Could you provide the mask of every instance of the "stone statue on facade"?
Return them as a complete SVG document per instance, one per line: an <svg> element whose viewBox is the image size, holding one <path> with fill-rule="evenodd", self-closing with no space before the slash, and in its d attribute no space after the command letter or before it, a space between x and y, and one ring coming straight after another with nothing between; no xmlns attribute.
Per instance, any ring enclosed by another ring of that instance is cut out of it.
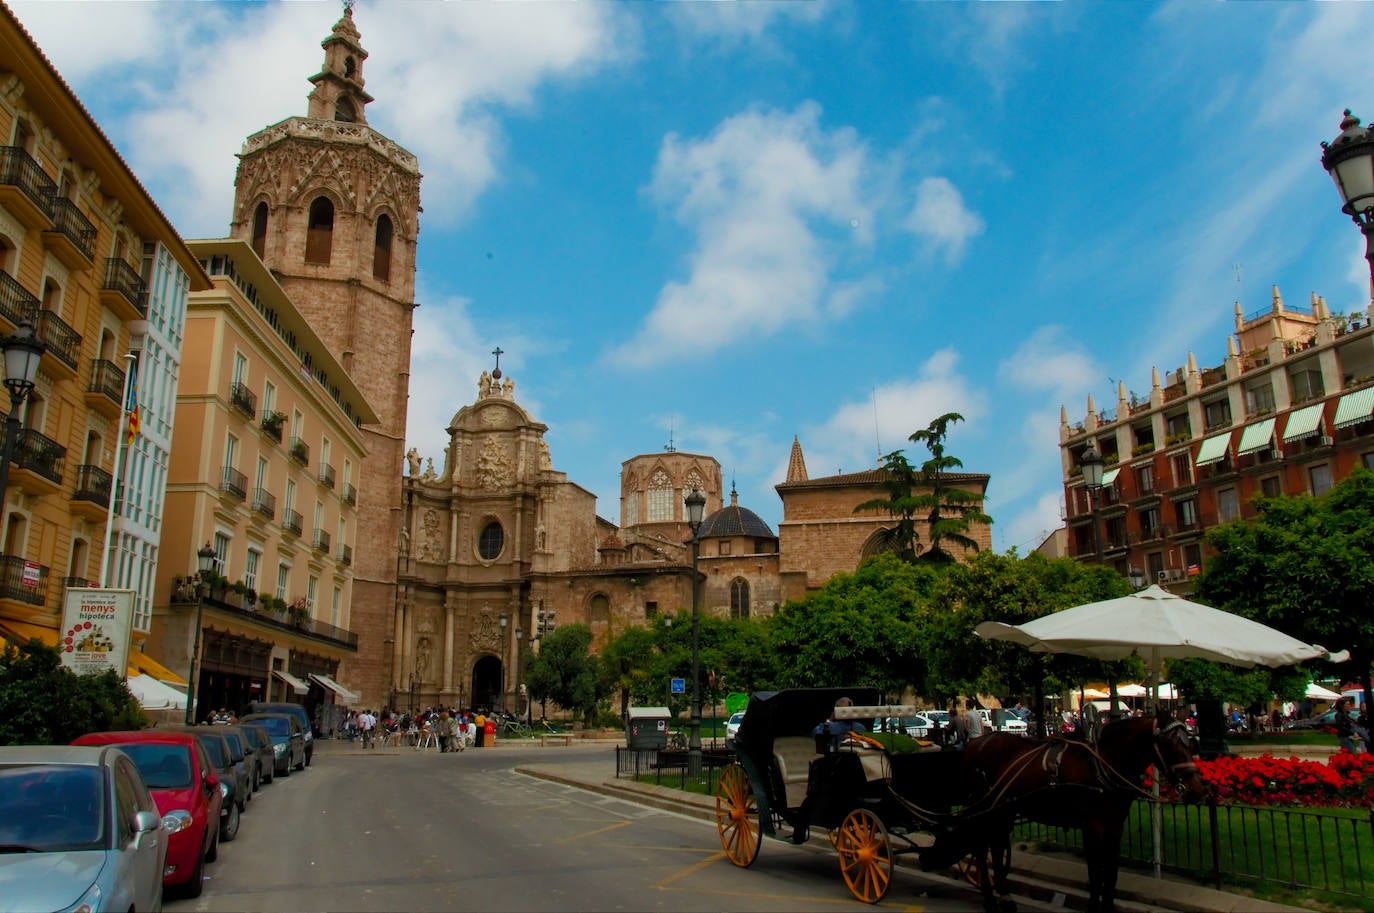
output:
<svg viewBox="0 0 1374 913"><path fill-rule="evenodd" d="M419 476L421 465L421 458L416 448L412 447L406 454L406 458L408 463L410 477L415 478Z"/></svg>

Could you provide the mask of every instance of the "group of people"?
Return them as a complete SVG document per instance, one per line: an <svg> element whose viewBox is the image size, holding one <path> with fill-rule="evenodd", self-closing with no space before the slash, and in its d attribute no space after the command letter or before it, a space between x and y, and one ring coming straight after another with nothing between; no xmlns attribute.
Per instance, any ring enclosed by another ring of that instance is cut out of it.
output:
<svg viewBox="0 0 1374 913"><path fill-rule="evenodd" d="M344 736L351 741L361 739L364 748L374 747L377 743L399 745L403 742L417 750L436 746L441 753L461 751L495 737L495 717L478 708L463 710L442 706L426 708L413 714L394 714L388 711L380 711L380 717L369 710L351 711L343 718L342 729Z"/></svg>
<svg viewBox="0 0 1374 913"><path fill-rule="evenodd" d="M1335 702L1335 726L1340 746L1351 753L1370 752L1367 715L1362 711L1358 717L1352 717L1350 710L1350 699L1342 697Z"/></svg>

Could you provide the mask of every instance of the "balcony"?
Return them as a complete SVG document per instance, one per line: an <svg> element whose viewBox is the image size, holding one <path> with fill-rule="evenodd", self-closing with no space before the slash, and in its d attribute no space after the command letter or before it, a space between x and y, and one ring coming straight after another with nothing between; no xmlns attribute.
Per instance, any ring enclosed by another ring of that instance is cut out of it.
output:
<svg viewBox="0 0 1374 913"><path fill-rule="evenodd" d="M62 579L62 587L59 604L65 605L65 597L68 589L77 588L87 588L99 585L96 581L81 577L66 577Z"/></svg>
<svg viewBox="0 0 1374 913"><path fill-rule="evenodd" d="M46 246L69 270L85 270L93 264L96 228L80 211L75 202L59 196L53 200L53 229L43 231L43 238Z"/></svg>
<svg viewBox="0 0 1374 913"><path fill-rule="evenodd" d="M110 258L106 260L104 278L100 290L100 302L124 320L137 320L146 319L148 309L146 285L137 271L122 259Z"/></svg>
<svg viewBox="0 0 1374 913"><path fill-rule="evenodd" d="M60 489L63 479L66 449L53 440L31 429L21 427L11 460L12 464L10 484L34 494L54 494Z"/></svg>
<svg viewBox="0 0 1374 913"><path fill-rule="evenodd" d="M72 511L89 519L98 521L107 518L113 482L112 474L96 465L85 464L78 466L76 483L71 506Z"/></svg>
<svg viewBox="0 0 1374 913"><path fill-rule="evenodd" d="M301 535L303 527L302 517L300 513L294 510L288 509L283 512L282 529L297 536Z"/></svg>
<svg viewBox="0 0 1374 913"><path fill-rule="evenodd" d="M283 439L283 427L286 416L283 412L264 410L261 419L260 428L265 435L274 439L277 443L281 443Z"/></svg>
<svg viewBox="0 0 1374 913"><path fill-rule="evenodd" d="M58 375L70 378L75 376L79 362L81 336L54 312L49 310L36 311L35 333L44 346L46 355L52 355L52 359L44 358L43 365Z"/></svg>
<svg viewBox="0 0 1374 913"><path fill-rule="evenodd" d="M356 506L357 498L357 490L353 484L345 482L342 487L342 495L344 502L352 506Z"/></svg>
<svg viewBox="0 0 1374 913"><path fill-rule="evenodd" d="M222 471L220 490L240 500L246 497L246 475L230 466L223 466Z"/></svg>
<svg viewBox="0 0 1374 913"><path fill-rule="evenodd" d="M298 437L293 437L290 446L290 454L291 458L304 467L309 465L309 445L302 439Z"/></svg>
<svg viewBox="0 0 1374 913"><path fill-rule="evenodd" d="M254 511L270 520L274 518L276 509L275 496L267 490L260 488L256 488L254 493L253 508Z"/></svg>
<svg viewBox="0 0 1374 913"><path fill-rule="evenodd" d="M236 382L231 385L229 400L232 406L250 420L257 415L257 401L256 394L244 384L240 382Z"/></svg>
<svg viewBox="0 0 1374 913"><path fill-rule="evenodd" d="M90 381L84 393L85 402L89 408L109 418L117 417L121 411L125 372L115 363L101 359L91 359Z"/></svg>
<svg viewBox="0 0 1374 913"><path fill-rule="evenodd" d="M329 532L318 528L313 531L312 545L314 549L326 554L330 551L331 543L331 538Z"/></svg>
<svg viewBox="0 0 1374 913"><path fill-rule="evenodd" d="M328 464L321 463L319 467L318 480L320 484L330 489L334 489L336 477L334 467Z"/></svg>
<svg viewBox="0 0 1374 913"><path fill-rule="evenodd" d="M13 600L34 606L44 606L50 568L16 555L0 555L0 600Z"/></svg>
<svg viewBox="0 0 1374 913"><path fill-rule="evenodd" d="M20 147L0 147L0 204L10 211L28 229L48 230L52 225L53 201L57 193L57 186L33 157Z"/></svg>
<svg viewBox="0 0 1374 913"><path fill-rule="evenodd" d="M19 282L7 273L0 271L0 314L14 326L25 320L33 321L33 316L39 308L40 301L25 289Z"/></svg>
<svg viewBox="0 0 1374 913"><path fill-rule="evenodd" d="M345 566L351 566L353 559L353 551L350 545L342 545L339 557L339 561Z"/></svg>

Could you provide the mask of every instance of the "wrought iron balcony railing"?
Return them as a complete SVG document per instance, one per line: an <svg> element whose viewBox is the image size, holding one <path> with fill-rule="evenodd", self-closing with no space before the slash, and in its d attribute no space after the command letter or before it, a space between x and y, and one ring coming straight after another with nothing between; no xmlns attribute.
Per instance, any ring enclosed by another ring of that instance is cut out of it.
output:
<svg viewBox="0 0 1374 913"><path fill-rule="evenodd" d="M357 489L350 483L344 483L342 489L342 496L344 501L350 505L356 506L357 498Z"/></svg>
<svg viewBox="0 0 1374 913"><path fill-rule="evenodd" d="M137 271L122 259L109 257L106 261L106 269L102 289L117 292L146 318L148 308L146 285Z"/></svg>
<svg viewBox="0 0 1374 913"><path fill-rule="evenodd" d="M49 310L41 310L36 313L35 332L47 351L66 364L74 371L78 366L81 342L81 336L54 312Z"/></svg>
<svg viewBox="0 0 1374 913"><path fill-rule="evenodd" d="M13 146L0 147L0 184L16 187L37 207L51 216L53 201L57 193L57 185L44 171L37 161L22 148Z"/></svg>
<svg viewBox="0 0 1374 913"><path fill-rule="evenodd" d="M12 599L37 606L44 606L50 568L28 560L21 556L11 555L0 555L0 598Z"/></svg>
<svg viewBox="0 0 1374 913"><path fill-rule="evenodd" d="M316 528L313 533L312 545L316 550L327 553L329 552L331 544L331 537L329 532L325 530Z"/></svg>
<svg viewBox="0 0 1374 913"><path fill-rule="evenodd" d="M93 359L92 364L91 379L88 388L89 392L102 394L118 405L122 405L121 400L125 378L125 372L114 363L104 359Z"/></svg>
<svg viewBox="0 0 1374 913"><path fill-rule="evenodd" d="M16 325L25 320L33 321L39 306L39 299L29 292L15 279L4 271L0 271L0 314L11 323Z"/></svg>
<svg viewBox="0 0 1374 913"><path fill-rule="evenodd" d="M53 217L54 229L69 239L88 261L93 259L96 234L96 228L80 211L75 203L63 197L55 197L53 203Z"/></svg>
<svg viewBox="0 0 1374 913"><path fill-rule="evenodd" d="M302 531L302 517L300 513L294 510L287 509L283 513L282 526L283 530L299 536Z"/></svg>
<svg viewBox="0 0 1374 913"><path fill-rule="evenodd" d="M17 467L31 471L60 485L63 477L66 449L55 441L31 429L23 428L19 433L12 459L12 463Z"/></svg>
<svg viewBox="0 0 1374 913"><path fill-rule="evenodd" d="M255 418L257 412L256 401L256 394L242 382L236 382L231 385L230 394L230 404L249 419Z"/></svg>
<svg viewBox="0 0 1374 913"><path fill-rule="evenodd" d="M253 507L256 512L270 519L275 518L276 504L276 500L274 495L270 492L262 488L255 489Z"/></svg>
<svg viewBox="0 0 1374 913"><path fill-rule="evenodd" d="M318 481L323 485L331 489L334 488L336 479L334 467L328 464L320 463L319 470Z"/></svg>
<svg viewBox="0 0 1374 913"><path fill-rule="evenodd" d="M104 506L109 506L113 482L112 474L96 465L86 465L78 466L76 486L73 496L73 500L85 500Z"/></svg>
<svg viewBox="0 0 1374 913"><path fill-rule="evenodd" d="M240 499L246 497L246 476L241 472L230 466L223 466L220 489Z"/></svg>

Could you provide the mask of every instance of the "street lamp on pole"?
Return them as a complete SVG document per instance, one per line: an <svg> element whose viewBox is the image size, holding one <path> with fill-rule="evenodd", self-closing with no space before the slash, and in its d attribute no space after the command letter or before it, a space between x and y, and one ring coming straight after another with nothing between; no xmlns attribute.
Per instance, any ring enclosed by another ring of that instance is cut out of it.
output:
<svg viewBox="0 0 1374 913"><path fill-rule="evenodd" d="M522 646L524 634L523 626L517 626L515 630L516 652L516 691L517 695L516 716L520 715L519 699L525 696L525 686L522 673L523 659Z"/></svg>
<svg viewBox="0 0 1374 913"><path fill-rule="evenodd" d="M687 513L687 522L692 533L692 612L691 695L692 705L688 747L689 774L696 777L701 773L702 747L700 733L702 708L699 681L699 581L698 573L699 545L698 531L702 522L706 498L700 489L692 489L685 497L684 501Z"/></svg>
<svg viewBox="0 0 1374 913"><path fill-rule="evenodd" d="M1340 125L1341 133L1331 142L1322 142L1322 164L1334 181L1343 201L1342 210L1358 225L1366 240L1366 258L1370 265L1371 274L1370 297L1374 305L1374 131L1361 125L1360 119L1346 109Z"/></svg>
<svg viewBox="0 0 1374 913"><path fill-rule="evenodd" d="M509 647L507 642L506 633L509 622L509 613L502 612L499 616L499 622L501 633L502 650L499 701L499 709L504 710L506 697L506 682L507 666L509 659Z"/></svg>
<svg viewBox="0 0 1374 913"><path fill-rule="evenodd" d="M3 513L10 465L20 429L19 411L33 388L39 364L44 347L28 321L23 321L16 328L14 332L0 341L0 350L3 350L5 374L4 382L9 392L11 405L6 422L3 445L3 451L0 455L0 517Z"/></svg>
<svg viewBox="0 0 1374 913"><path fill-rule="evenodd" d="M1079 458L1085 489L1088 495L1091 512L1096 564L1102 565L1104 558L1102 537L1099 525L1099 494L1102 487L1103 471L1103 456L1091 443Z"/></svg>
<svg viewBox="0 0 1374 913"><path fill-rule="evenodd" d="M216 554L208 540L205 545L197 551L197 603L188 681L187 705L185 721L187 725L195 725L199 656L204 602L206 597L207 577L214 565Z"/></svg>

